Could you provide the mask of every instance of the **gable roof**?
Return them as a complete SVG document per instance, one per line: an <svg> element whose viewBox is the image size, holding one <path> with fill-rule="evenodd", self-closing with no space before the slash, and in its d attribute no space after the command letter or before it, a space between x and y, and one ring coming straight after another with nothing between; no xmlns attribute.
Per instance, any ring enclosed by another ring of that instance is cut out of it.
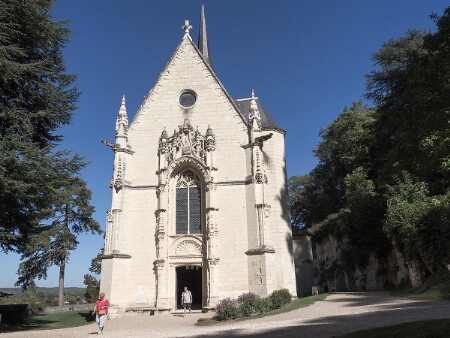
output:
<svg viewBox="0 0 450 338"><path fill-rule="evenodd" d="M147 100L151 98L154 89L161 79L176 56L182 44L187 40L194 49L221 89L232 106L245 124L248 126L248 116L251 100L251 98L233 100L215 73L210 63L206 61L202 53L192 40L190 36L187 33L182 39L172 56L169 60L156 81L154 86L144 98L144 100L130 124L130 129L134 129L134 125L139 119L141 115L141 109ZM260 112L262 128L266 129L275 130L285 134L283 129L279 128L261 104L258 98L255 98Z"/></svg>
<svg viewBox="0 0 450 338"><path fill-rule="evenodd" d="M131 122L129 126L130 129L134 129L135 125L140 118L142 113L142 108L147 101L151 99L158 84L166 73L169 67L172 63L175 58L178 54L181 47L184 43L190 44L211 74L223 92L233 108L234 108L238 116L242 119L243 123L248 124L247 119L243 116L233 100L215 73L209 62L205 61L205 60L201 52L192 40L188 34L185 34L174 52L164 68L160 73L154 85L149 92L144 98L143 102L139 108L136 114Z"/></svg>

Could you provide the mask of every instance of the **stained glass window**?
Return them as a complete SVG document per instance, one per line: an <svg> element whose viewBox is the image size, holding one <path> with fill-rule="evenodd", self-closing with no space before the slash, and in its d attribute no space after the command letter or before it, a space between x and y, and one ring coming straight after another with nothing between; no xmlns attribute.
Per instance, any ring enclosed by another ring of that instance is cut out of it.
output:
<svg viewBox="0 0 450 338"><path fill-rule="evenodd" d="M196 100L196 96L194 92L190 91L185 91L180 95L179 100L180 104L185 108L189 108L193 106L195 104Z"/></svg>
<svg viewBox="0 0 450 338"><path fill-rule="evenodd" d="M176 188L176 234L201 234L201 191L200 182L196 174L189 169L178 176Z"/></svg>

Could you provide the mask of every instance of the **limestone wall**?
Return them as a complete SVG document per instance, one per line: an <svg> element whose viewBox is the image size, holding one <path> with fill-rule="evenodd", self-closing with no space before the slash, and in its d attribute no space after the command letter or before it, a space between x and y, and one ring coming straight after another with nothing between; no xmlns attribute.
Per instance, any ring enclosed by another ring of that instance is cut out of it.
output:
<svg viewBox="0 0 450 338"><path fill-rule="evenodd" d="M364 267L350 266L342 261L341 256L342 245L345 245L345 241L338 241L330 235L320 241L314 243L314 263L316 278L319 288L323 291L367 291L382 290L390 286L397 286L403 281L408 280L408 271L401 255L394 249L388 254L386 259L378 259L373 253L369 259L368 264Z"/></svg>
<svg viewBox="0 0 450 338"><path fill-rule="evenodd" d="M312 248L312 244L310 238L306 233L302 232L293 236L293 249L295 265L296 287L296 293L298 297L310 296L312 291L312 287L316 285L315 280L313 259Z"/></svg>

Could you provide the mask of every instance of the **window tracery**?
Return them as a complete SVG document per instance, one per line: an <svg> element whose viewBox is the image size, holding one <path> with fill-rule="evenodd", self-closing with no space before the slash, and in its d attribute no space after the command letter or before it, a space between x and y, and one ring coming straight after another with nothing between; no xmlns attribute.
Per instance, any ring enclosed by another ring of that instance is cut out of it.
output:
<svg viewBox="0 0 450 338"><path fill-rule="evenodd" d="M201 187L200 180L194 172L190 170L187 170L178 175L176 185L176 234L201 234Z"/></svg>

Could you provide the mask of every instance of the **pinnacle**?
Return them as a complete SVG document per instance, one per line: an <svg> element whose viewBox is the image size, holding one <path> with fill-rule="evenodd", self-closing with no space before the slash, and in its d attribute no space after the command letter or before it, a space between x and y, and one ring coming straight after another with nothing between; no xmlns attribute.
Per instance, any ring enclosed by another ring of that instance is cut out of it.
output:
<svg viewBox="0 0 450 338"><path fill-rule="evenodd" d="M121 103L121 106L119 111L119 115L125 115L126 117L127 113L126 108L126 104L125 95L123 95Z"/></svg>

